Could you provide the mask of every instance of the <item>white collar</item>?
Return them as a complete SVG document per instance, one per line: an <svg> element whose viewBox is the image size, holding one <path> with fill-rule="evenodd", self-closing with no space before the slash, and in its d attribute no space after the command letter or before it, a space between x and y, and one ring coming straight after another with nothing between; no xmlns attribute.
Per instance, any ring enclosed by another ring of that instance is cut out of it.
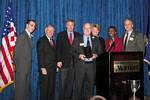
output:
<svg viewBox="0 0 150 100"><path fill-rule="evenodd" d="M127 42L128 43L129 38L131 35L133 31L133 29L127 32L128 33ZM126 33L125 35L124 42L127 35Z"/></svg>
<svg viewBox="0 0 150 100"><path fill-rule="evenodd" d="M133 31L133 29L129 31L128 32L128 38L129 38Z"/></svg>
<svg viewBox="0 0 150 100"><path fill-rule="evenodd" d="M30 38L32 37L31 33L26 29L25 30Z"/></svg>
<svg viewBox="0 0 150 100"><path fill-rule="evenodd" d="M48 37L49 43L50 41L52 38L51 38L46 35L47 39Z"/></svg>

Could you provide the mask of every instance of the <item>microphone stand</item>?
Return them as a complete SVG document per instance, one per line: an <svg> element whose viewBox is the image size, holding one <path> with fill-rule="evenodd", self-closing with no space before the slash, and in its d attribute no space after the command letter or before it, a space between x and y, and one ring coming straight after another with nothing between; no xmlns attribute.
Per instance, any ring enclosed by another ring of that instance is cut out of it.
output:
<svg viewBox="0 0 150 100"><path fill-rule="evenodd" d="M113 46L115 46L115 43L114 40L110 47L107 51L108 52L110 52Z"/></svg>

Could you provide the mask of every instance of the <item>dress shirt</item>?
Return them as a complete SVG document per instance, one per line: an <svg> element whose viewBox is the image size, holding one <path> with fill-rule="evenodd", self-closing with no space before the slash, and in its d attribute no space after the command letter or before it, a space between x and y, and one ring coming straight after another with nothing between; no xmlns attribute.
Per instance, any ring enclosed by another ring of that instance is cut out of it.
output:
<svg viewBox="0 0 150 100"><path fill-rule="evenodd" d="M89 36L83 35L84 47L87 47L87 42L88 40L86 39L89 39L90 45L92 48L92 43L91 36Z"/></svg>

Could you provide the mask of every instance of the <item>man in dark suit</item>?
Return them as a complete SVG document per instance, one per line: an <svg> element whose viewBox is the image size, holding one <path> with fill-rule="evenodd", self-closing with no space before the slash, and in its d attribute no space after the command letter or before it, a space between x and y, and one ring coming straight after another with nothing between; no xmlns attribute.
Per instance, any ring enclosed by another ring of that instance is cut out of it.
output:
<svg viewBox="0 0 150 100"><path fill-rule="evenodd" d="M95 74L96 68L95 61L99 54L100 55L102 53L102 49L99 43L100 43L98 39L99 38L92 38L91 35L91 24L89 23L85 23L83 26L83 36L81 37L76 38L74 41L72 49L72 54L75 58L74 62L75 66L75 100L83 100L82 95L82 90L84 87L84 85L86 85L85 88L85 100L89 100L92 96L92 92L94 87L95 78ZM88 49L86 48L90 48L90 50ZM85 80L85 84L84 83Z"/></svg>
<svg viewBox="0 0 150 100"><path fill-rule="evenodd" d="M59 33L57 37L57 42L56 40L57 48L56 46L57 50L57 65L60 70L61 78L61 94L60 98L62 98L59 100L71 100L72 96L71 98L73 89L74 74L73 61L73 57L72 57L70 52L72 47L72 43L73 43L75 38L79 36L80 36L79 33L73 31L75 23L74 20L70 19L69 18L66 22L66 26L67 30Z"/></svg>
<svg viewBox="0 0 150 100"><path fill-rule="evenodd" d="M43 36L38 40L37 45L37 53L39 68L39 72L40 74L39 73L40 89L40 100L54 100L55 94L55 84L56 68L56 48L53 40L54 28L52 25L48 25L45 29L45 33L44 36Z"/></svg>
<svg viewBox="0 0 150 100"><path fill-rule="evenodd" d="M32 63L32 43L31 39L32 33L35 29L35 21L33 20L29 20L26 23L26 25L25 29L17 38L16 44L14 50L14 55L13 53L15 68L15 100L27 100L29 89L29 76L31 71Z"/></svg>

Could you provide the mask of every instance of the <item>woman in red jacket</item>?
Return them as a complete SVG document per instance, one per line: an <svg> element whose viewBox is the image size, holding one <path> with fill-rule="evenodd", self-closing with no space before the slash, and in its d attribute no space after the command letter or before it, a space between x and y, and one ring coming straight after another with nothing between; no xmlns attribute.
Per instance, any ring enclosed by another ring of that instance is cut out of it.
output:
<svg viewBox="0 0 150 100"><path fill-rule="evenodd" d="M107 52L121 52L123 49L122 43L122 39L117 36L117 30L115 26L111 26L108 28L108 32L109 38L105 40L106 53Z"/></svg>

